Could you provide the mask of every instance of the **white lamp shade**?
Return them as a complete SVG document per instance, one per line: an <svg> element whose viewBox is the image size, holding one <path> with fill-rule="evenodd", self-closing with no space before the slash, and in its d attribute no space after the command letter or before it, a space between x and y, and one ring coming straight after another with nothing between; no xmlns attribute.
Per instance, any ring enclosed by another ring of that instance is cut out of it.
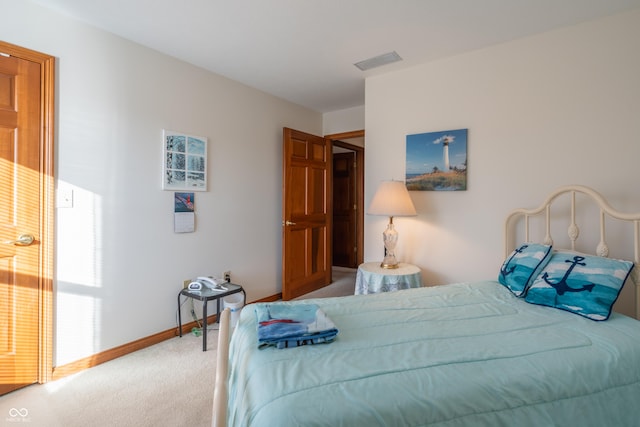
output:
<svg viewBox="0 0 640 427"><path fill-rule="evenodd" d="M379 186L372 200L367 213L373 215L382 215L391 217L400 216L413 216L417 215L416 211L408 191L404 182L400 181L383 181Z"/></svg>

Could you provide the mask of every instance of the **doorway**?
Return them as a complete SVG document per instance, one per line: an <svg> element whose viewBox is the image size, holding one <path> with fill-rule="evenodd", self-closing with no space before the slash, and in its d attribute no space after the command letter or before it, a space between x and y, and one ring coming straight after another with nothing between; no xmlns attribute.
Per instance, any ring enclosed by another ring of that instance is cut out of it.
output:
<svg viewBox="0 0 640 427"><path fill-rule="evenodd" d="M340 247L341 252L352 251L351 256L348 261L349 268L354 268L362 262L364 235L363 231L364 139L364 130L329 135L322 137L283 127L283 154L282 283L282 299L288 300L328 285L332 282L332 270L334 243L333 231L334 196L333 150L343 149L351 153L355 161L348 174L352 174L349 207L353 206L351 218L349 246ZM336 242L342 245L343 239L337 238ZM354 144L359 138L361 146Z"/></svg>
<svg viewBox="0 0 640 427"><path fill-rule="evenodd" d="M364 134L364 130L328 135L324 137L332 140L333 150L333 202L332 263L334 267L340 267L355 268L363 262L364 238Z"/></svg>
<svg viewBox="0 0 640 427"><path fill-rule="evenodd" d="M332 144L330 139L283 127L283 140L282 255L282 299L288 300L318 289L331 283L331 271L332 187L331 183L332 173Z"/></svg>

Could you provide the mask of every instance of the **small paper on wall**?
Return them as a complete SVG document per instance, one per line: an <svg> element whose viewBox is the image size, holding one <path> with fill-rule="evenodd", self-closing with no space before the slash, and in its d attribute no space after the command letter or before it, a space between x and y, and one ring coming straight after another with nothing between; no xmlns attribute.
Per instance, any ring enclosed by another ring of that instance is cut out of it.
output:
<svg viewBox="0 0 640 427"><path fill-rule="evenodd" d="M174 232L179 233L183 233L194 232L195 228L195 197L194 193L175 192L174 197Z"/></svg>
<svg viewBox="0 0 640 427"><path fill-rule="evenodd" d="M195 228L195 216L194 212L174 212L174 232L179 233L183 233L194 232Z"/></svg>

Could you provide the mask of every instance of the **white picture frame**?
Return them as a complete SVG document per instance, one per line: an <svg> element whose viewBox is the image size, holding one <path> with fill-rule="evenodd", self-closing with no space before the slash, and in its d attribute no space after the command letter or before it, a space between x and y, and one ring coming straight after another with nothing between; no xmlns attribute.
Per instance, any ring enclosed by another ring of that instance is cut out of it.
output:
<svg viewBox="0 0 640 427"><path fill-rule="evenodd" d="M208 138L194 135L182 132L179 132L163 129L163 156L162 179L162 189L170 191L207 191L207 152Z"/></svg>

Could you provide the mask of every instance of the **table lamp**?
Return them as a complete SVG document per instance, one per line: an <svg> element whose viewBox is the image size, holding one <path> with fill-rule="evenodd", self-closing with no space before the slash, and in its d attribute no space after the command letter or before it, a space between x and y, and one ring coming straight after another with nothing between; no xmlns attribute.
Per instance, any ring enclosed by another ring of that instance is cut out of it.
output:
<svg viewBox="0 0 640 427"><path fill-rule="evenodd" d="M389 222L387 227L383 234L383 238L385 249L385 256L380 267L391 269L398 268L398 262L395 256L395 249L398 238L398 234L394 227L393 220L393 216L413 216L417 215L416 211L404 182L391 180L393 181L383 181L378 188L372 200L367 213L373 215L383 215L389 217Z"/></svg>

